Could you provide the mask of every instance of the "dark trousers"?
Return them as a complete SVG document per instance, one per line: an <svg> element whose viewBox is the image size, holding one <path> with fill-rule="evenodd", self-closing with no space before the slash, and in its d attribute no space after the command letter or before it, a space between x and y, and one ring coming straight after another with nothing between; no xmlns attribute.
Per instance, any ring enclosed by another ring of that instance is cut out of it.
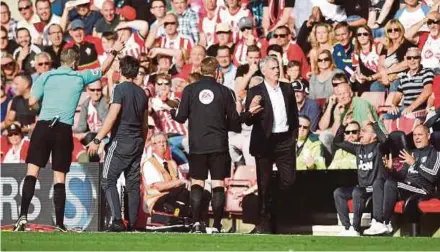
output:
<svg viewBox="0 0 440 252"><path fill-rule="evenodd" d="M101 184L106 196L107 201L110 207L113 219L119 220L122 218L121 213L121 206L117 189L116 187L117 181L121 174L124 173L128 199L129 227L134 227L137 220L139 202L140 198L140 167L141 157L143 152L144 142L142 139L130 139L126 141L114 140L109 144L105 158Z"/></svg>
<svg viewBox="0 0 440 252"><path fill-rule="evenodd" d="M395 205L398 200L405 200L412 196L412 195L417 194L421 196L427 195L426 191L420 188L405 182L399 182L394 179L387 179L384 185L383 190L383 207L384 217L383 222L384 220L387 225L390 221L393 213L394 213L394 209ZM416 213L418 212L417 208L417 204L409 204L406 210L411 217L415 215L410 213ZM419 214L414 214L417 216Z"/></svg>
<svg viewBox="0 0 440 252"><path fill-rule="evenodd" d="M259 202L260 216L267 219L272 211L268 209L269 205L269 189L272 176L273 164L275 163L277 167L279 175L278 187L279 191L278 200L279 206L285 209L291 205L291 199L288 197L291 196L290 190L294 182L295 178L296 165L295 160L295 152L292 133L288 132L286 133L272 134L268 142L267 152L261 155L255 156L256 161L257 175Z"/></svg>
<svg viewBox="0 0 440 252"><path fill-rule="evenodd" d="M157 200L153 207L154 210L157 211L175 214L175 210L179 208L179 216L184 217L190 217L190 205L189 207L190 194L189 190L184 187L186 186L178 186L180 187L170 189L168 194L164 195Z"/></svg>

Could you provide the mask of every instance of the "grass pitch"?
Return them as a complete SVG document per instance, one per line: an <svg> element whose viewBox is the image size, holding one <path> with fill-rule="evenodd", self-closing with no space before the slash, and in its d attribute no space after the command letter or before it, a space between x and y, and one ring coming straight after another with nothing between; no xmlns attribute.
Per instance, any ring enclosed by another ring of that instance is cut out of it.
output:
<svg viewBox="0 0 440 252"><path fill-rule="evenodd" d="M235 251L262 250L266 251L331 250L389 250L415 250L419 251L426 250L436 251L440 250L440 238L409 238L387 237L325 237L281 235L245 235L219 234L215 235L199 234L176 234L154 233L49 233L27 232L21 233L1 232L1 251L12 250L38 250L42 251L53 250L61 250L92 251L97 250L116 251L130 250L145 251L157 250L192 251Z"/></svg>

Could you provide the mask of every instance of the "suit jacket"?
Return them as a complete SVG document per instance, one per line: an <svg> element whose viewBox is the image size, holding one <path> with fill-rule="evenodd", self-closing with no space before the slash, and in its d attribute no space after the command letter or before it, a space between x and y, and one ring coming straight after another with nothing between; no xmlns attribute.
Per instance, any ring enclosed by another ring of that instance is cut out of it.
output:
<svg viewBox="0 0 440 252"><path fill-rule="evenodd" d="M249 112L245 112L242 116L244 121L248 126L253 125L250 143L250 153L254 156L264 155L268 151L267 148L269 146L268 141L272 133L274 117L272 105L266 85L262 81L262 83L248 90L245 105L245 111L249 110L252 99L257 95L261 95L262 99L260 103L264 109L253 117ZM282 82L279 82L281 90L283 94L287 117L288 117L289 131L293 136L294 132L297 132L298 126L298 112L295 95L294 91L291 84Z"/></svg>

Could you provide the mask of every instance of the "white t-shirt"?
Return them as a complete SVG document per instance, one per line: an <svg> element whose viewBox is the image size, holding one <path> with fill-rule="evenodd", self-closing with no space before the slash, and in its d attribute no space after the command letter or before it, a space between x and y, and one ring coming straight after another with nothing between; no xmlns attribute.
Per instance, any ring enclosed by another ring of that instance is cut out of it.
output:
<svg viewBox="0 0 440 252"><path fill-rule="evenodd" d="M424 19L426 16L421 6L417 11L413 12L408 12L405 8L402 12L398 19L402 24L405 29L406 30L407 30L413 25ZM419 29L419 31L427 31L429 30L426 24Z"/></svg>
<svg viewBox="0 0 440 252"><path fill-rule="evenodd" d="M440 68L440 38L438 38L434 39L431 35L429 35L423 47L421 54L422 58L421 60L421 64L426 68Z"/></svg>
<svg viewBox="0 0 440 252"><path fill-rule="evenodd" d="M334 21L339 22L346 20L347 18L345 11L342 6L335 5L330 3L326 0L310 0L314 8L315 7L319 7L325 19L329 19Z"/></svg>

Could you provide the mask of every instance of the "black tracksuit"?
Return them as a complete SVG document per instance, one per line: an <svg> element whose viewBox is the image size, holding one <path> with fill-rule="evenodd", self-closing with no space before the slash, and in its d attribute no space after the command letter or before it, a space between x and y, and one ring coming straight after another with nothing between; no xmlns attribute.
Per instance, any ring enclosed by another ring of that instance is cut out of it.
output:
<svg viewBox="0 0 440 252"><path fill-rule="evenodd" d="M379 127L377 123L373 123L373 128L377 136L377 142L364 145L351 143L343 140L345 127L340 127L334 139L334 145L356 156L358 171L358 184L356 187L346 188L339 188L334 191L334 196L336 208L342 223L347 230L350 226L350 223L348 211L347 200L353 199L353 210L354 214L353 227L356 231L360 230L361 217L365 207L365 201L372 192L378 186L383 185L383 181L385 169L382 157L387 151L385 144L387 139L385 135ZM374 207L373 212L373 216L382 216L382 208L378 208ZM375 205L373 201L373 206Z"/></svg>

